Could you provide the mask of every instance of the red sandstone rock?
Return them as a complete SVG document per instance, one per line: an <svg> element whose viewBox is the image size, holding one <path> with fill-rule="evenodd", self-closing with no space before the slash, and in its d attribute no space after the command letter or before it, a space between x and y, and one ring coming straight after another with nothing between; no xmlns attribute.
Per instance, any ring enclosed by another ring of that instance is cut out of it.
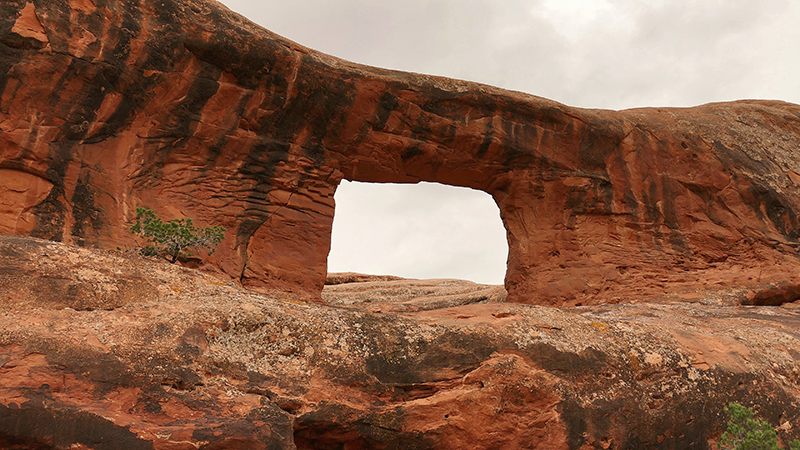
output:
<svg viewBox="0 0 800 450"><path fill-rule="evenodd" d="M404 293L410 288L401 281L340 284L324 294L334 306L304 304L291 295L259 296L219 277L127 254L84 249L25 237L0 235L0 448L29 449L336 449L644 449L707 450L718 439L727 420L721 409L731 400L755 407L760 416L778 426L783 441L800 437L800 364L798 360L800 314L797 303L782 307L732 306L713 296L694 299L695 303L644 303L562 308L503 303L479 303L411 312L408 297L385 295L395 282ZM454 289L466 297L467 284L440 286L441 302L451 301ZM422 295L427 306L436 304L435 291ZM366 298L363 284L372 284L376 294Z"/></svg>
<svg viewBox="0 0 800 450"><path fill-rule="evenodd" d="M230 230L227 239L205 263L247 286L319 294L324 284L336 187L341 179L376 182L432 181L484 190L495 198L508 234L509 252L506 285L510 301L554 305L594 304L667 294L682 297L717 291L768 304L800 298L797 257L800 168L800 106L776 101L745 101L681 109L591 110L569 107L546 99L472 83L361 66L321 54L274 35L212 1L196 0L42 0L34 3L17 0L0 3L0 177L0 231L108 249L132 240L126 229L135 206L149 206L165 217L193 216L202 224L219 224Z"/></svg>

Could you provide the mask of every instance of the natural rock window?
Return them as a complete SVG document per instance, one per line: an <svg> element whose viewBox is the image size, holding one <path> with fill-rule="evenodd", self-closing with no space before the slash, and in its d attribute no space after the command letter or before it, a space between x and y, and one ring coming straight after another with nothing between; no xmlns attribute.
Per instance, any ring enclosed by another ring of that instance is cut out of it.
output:
<svg viewBox="0 0 800 450"><path fill-rule="evenodd" d="M342 181L335 194L336 207L333 225L331 249L328 259L328 272L355 272L416 278L456 278L487 284L503 284L508 248L506 233L500 217L498 208L491 196L481 191L432 183L407 184L365 183Z"/></svg>

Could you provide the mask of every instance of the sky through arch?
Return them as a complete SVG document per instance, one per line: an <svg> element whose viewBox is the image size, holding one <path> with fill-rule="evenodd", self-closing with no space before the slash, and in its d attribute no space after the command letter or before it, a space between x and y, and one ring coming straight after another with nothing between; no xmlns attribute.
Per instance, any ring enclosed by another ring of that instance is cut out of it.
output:
<svg viewBox="0 0 800 450"><path fill-rule="evenodd" d="M503 284L508 250L505 230L500 219L499 210L490 195L481 191L432 183L407 184L365 183L342 181L335 194L336 208L333 226L331 251L328 258L328 272L353 272L400 276L408 278L454 278L489 284Z"/></svg>

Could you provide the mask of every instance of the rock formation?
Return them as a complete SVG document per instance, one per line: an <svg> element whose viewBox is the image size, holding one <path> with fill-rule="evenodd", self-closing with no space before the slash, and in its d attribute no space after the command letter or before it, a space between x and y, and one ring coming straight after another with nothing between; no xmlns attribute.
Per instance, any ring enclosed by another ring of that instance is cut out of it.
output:
<svg viewBox="0 0 800 450"><path fill-rule="evenodd" d="M333 195L340 180L411 183L423 180L484 190L496 200L507 231L509 251L506 285L510 301L559 305L590 304L666 294L685 298L716 291L752 302L779 303L800 297L797 254L800 169L800 106L772 101L745 101L684 109L588 110L478 84L362 66L321 54L272 34L211 0L13 0L0 3L0 200L0 231L106 249L131 241L126 229L135 206L148 206L167 217L186 216L228 228L230 234L216 254L204 263L247 286L318 294L323 287L334 207Z"/></svg>
<svg viewBox="0 0 800 450"><path fill-rule="evenodd" d="M476 288L476 303L464 304L467 288L456 283L427 284L424 297L409 308L406 283L388 295L396 281L370 281L376 294L365 298L362 283L340 284L324 295L331 306L310 305L295 298L258 295L213 275L120 253L85 249L26 237L0 236L0 448L109 450L368 449L707 449L720 437L727 419L721 409L731 400L755 407L760 416L778 426L783 441L800 437L799 305L738 307L710 297L699 303L635 303L566 308L486 302L483 286Z"/></svg>
<svg viewBox="0 0 800 450"><path fill-rule="evenodd" d="M800 437L798 339L800 284L800 106L772 101L744 101L682 109L588 110L478 84L362 66L321 54L272 34L211 0L9 0L0 2L0 356L0 447L19 449L466 449L708 449L724 429L723 406L733 400L753 407L787 439ZM342 179L372 182L437 182L483 190L495 198L508 233L509 255L505 289L449 280L425 281L347 274L332 274L323 293L336 187ZM109 249L133 244L128 228L135 206L149 206L166 218L185 216L230 230L215 255L194 262L207 272L158 263Z"/></svg>

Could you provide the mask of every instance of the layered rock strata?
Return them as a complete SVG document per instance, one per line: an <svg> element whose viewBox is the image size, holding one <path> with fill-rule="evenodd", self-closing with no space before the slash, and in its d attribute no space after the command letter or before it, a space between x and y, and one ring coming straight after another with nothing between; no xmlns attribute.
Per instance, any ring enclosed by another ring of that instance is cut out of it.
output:
<svg viewBox="0 0 800 450"><path fill-rule="evenodd" d="M413 312L405 295L395 299L381 293L399 281L385 281L367 301L355 301L351 293L365 292L358 282L325 294L332 306L308 305L291 296L262 296L208 274L113 252L92 251L31 238L0 235L0 447L19 449L172 449L541 449L711 449L727 422L721 408L732 400L754 407L761 416L776 426L783 441L800 437L800 354L800 311L795 303L783 307L733 306L709 296L692 303L643 303L563 308L478 301L468 304L452 295L454 286L429 287Z"/></svg>
<svg viewBox="0 0 800 450"><path fill-rule="evenodd" d="M430 181L483 190L494 197L507 231L509 250L506 284L510 301L560 305L603 303L670 293L680 297L740 287L746 301L777 303L798 298L798 185L800 181L800 106L772 101L745 101L684 109L588 110L478 84L362 66L321 54L268 32L211 0L13 0L0 3L0 206L0 231L108 249L132 241L127 229L135 206L149 206L167 218L186 216L228 228L230 234L216 254L203 262L247 286L319 294L324 284L336 188L340 180L407 183Z"/></svg>

